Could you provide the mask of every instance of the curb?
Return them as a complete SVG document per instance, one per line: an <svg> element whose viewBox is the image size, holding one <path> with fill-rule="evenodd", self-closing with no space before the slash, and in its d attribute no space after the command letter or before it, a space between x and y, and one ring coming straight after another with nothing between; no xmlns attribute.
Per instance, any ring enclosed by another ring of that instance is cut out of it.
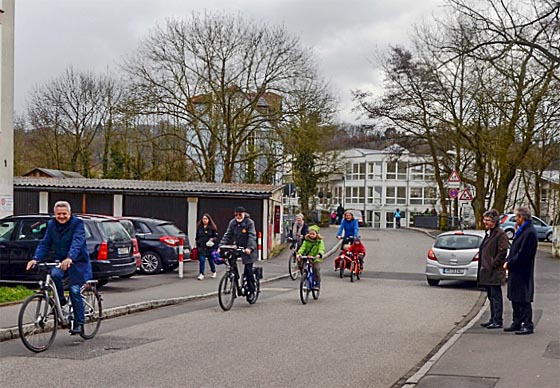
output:
<svg viewBox="0 0 560 388"><path fill-rule="evenodd" d="M218 290L210 293L172 298L147 301L109 308L103 311L103 320L150 310L157 308L169 306L184 303L190 301L203 299L215 296L218 294ZM19 332L17 327L12 327L10 328L4 328L0 329L0 342L19 338ZM270 278L261 280L261 283L266 283L286 278L290 275L288 273ZM324 258L328 257L337 251L340 241L335 246L325 253Z"/></svg>

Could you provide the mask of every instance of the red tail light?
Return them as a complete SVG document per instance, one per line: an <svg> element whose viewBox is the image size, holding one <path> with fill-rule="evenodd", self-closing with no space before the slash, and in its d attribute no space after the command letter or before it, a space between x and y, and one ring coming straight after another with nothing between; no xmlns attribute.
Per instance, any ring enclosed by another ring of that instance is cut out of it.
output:
<svg viewBox="0 0 560 388"><path fill-rule="evenodd" d="M139 254L139 247L137 239L132 239L133 245L133 254Z"/></svg>
<svg viewBox="0 0 560 388"><path fill-rule="evenodd" d="M479 253L477 252L473 258L473 260L471 261L478 262L479 260Z"/></svg>
<svg viewBox="0 0 560 388"><path fill-rule="evenodd" d="M503 224L507 221L508 217L509 216L505 216L501 218L500 223L501 224Z"/></svg>
<svg viewBox="0 0 560 388"><path fill-rule="evenodd" d="M107 242L103 241L100 245L97 257L98 260L107 260L108 258L108 246Z"/></svg>
<svg viewBox="0 0 560 388"><path fill-rule="evenodd" d="M173 247L178 246L179 242L179 238L171 236L163 236L159 238L160 241L169 246Z"/></svg>
<svg viewBox="0 0 560 388"><path fill-rule="evenodd" d="M428 256L427 256L429 260L432 260L437 261L437 258L433 250L434 249L429 249L428 254Z"/></svg>

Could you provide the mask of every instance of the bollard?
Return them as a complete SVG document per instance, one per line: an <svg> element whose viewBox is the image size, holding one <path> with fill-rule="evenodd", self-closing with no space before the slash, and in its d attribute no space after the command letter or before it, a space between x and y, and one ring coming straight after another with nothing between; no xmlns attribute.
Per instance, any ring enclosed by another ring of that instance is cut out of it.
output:
<svg viewBox="0 0 560 388"><path fill-rule="evenodd" d="M184 254L183 247L184 243L184 239L183 238L179 238L178 257L179 264L178 269L179 278L183 278L183 270Z"/></svg>
<svg viewBox="0 0 560 388"><path fill-rule="evenodd" d="M262 232L258 232L258 260L261 261L262 259Z"/></svg>

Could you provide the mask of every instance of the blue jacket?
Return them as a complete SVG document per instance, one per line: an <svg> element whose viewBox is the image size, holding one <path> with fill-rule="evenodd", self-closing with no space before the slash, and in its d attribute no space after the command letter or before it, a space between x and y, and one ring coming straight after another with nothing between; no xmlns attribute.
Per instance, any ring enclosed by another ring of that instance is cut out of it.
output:
<svg viewBox="0 0 560 388"><path fill-rule="evenodd" d="M34 258L39 262L46 261L49 257L49 250L53 250L51 257L51 261L61 261L67 258L71 258L73 263L68 270L69 280L71 285L84 283L92 278L92 272L89 254L86 244L85 231L83 221L72 215L65 228L54 219L49 221L45 235L39 244L35 252Z"/></svg>
<svg viewBox="0 0 560 388"><path fill-rule="evenodd" d="M359 226L358 222L355 218L350 221L348 221L345 219L342 220L339 229L337 233L337 237L348 237L350 236L357 237L359 232ZM344 236L342 236L343 231L344 232Z"/></svg>

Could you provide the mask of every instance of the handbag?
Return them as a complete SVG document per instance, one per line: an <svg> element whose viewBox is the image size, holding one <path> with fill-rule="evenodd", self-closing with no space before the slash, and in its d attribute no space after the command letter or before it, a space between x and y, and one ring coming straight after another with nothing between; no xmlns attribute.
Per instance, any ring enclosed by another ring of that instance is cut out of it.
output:
<svg viewBox="0 0 560 388"><path fill-rule="evenodd" d="M198 249L197 247L193 247L191 250L190 255L190 259L194 261L195 261L199 260Z"/></svg>
<svg viewBox="0 0 560 388"><path fill-rule="evenodd" d="M212 250L210 254L211 257L215 264L219 265L224 264L224 260L223 259L220 255L217 250Z"/></svg>

